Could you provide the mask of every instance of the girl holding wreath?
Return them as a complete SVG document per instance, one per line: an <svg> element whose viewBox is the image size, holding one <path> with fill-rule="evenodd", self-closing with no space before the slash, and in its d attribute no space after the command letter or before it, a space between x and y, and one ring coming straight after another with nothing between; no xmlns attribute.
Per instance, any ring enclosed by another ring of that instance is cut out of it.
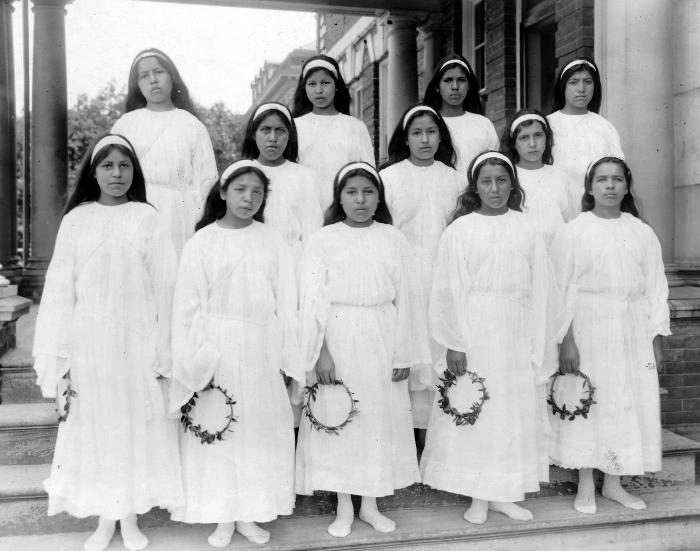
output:
<svg viewBox="0 0 700 551"><path fill-rule="evenodd" d="M352 162L341 169L335 178L333 202L326 215L326 225L311 237L300 267L300 306L302 358L316 390L317 400L310 403L300 425L296 470L296 493L310 495L315 489L338 493L337 517L327 530L334 537L345 537L350 533L354 518L351 494L362 495L359 517L379 532L392 532L396 524L377 510L376 499L419 481L407 380L410 368L426 367L430 361L420 284L415 278L408 242L398 229L392 228L381 179L370 163ZM338 407L343 407L348 421L335 433L324 430L323 420L338 416ZM337 381L342 381L351 400L332 399L345 393ZM359 402L356 409L351 397Z"/></svg>
<svg viewBox="0 0 700 551"><path fill-rule="evenodd" d="M433 338L445 347L448 372L442 378L452 389L434 404L421 463L423 482L441 490L471 496L473 502L463 517L469 522L479 524L487 520L488 509L520 520L532 520L532 513L514 503L524 499L525 493L539 491L539 481L548 481L548 462L541 452L546 446L538 401L543 398L536 391L535 373L543 361L544 350L547 282L547 260L543 240L534 223L520 212L523 196L512 162L502 153L488 151L476 157L469 168L467 189L460 197L458 210L440 240L429 307L430 328Z"/></svg>
<svg viewBox="0 0 700 551"><path fill-rule="evenodd" d="M640 219L632 192L632 175L626 163L617 156L604 156L592 162L586 174L582 213L563 228L555 240L553 254L564 306L564 316L558 335L560 343L560 370L564 373L585 374L596 387L595 401L586 417L578 416L572 419L551 416L553 436L548 449L553 463L566 468L579 469L579 486L573 508L592 515L596 510L593 468L604 472L602 495L631 509L645 509L642 499L625 492L620 483L620 475L639 475L660 470L662 461L658 376L663 360L662 335L669 335L668 287L659 242L652 229ZM580 394L581 377L562 376L553 395L557 403L571 406Z"/></svg>
<svg viewBox="0 0 700 551"><path fill-rule="evenodd" d="M218 523L208 540L213 547L227 547L235 530L254 543L267 543L271 534L255 524L291 514L294 506L294 437L292 412L281 372L303 383L305 377L300 365L296 319L297 289L291 255L276 231L262 223L269 182L256 161L244 160L229 165L210 194L196 234L186 243L180 262L173 307L173 384L171 388L171 411L177 414L186 403L185 412L191 412L193 429L181 435L180 445L186 505L173 512L172 519L189 523ZM222 426L230 427L208 443L200 428ZM238 422L230 423L233 414Z"/></svg>
<svg viewBox="0 0 700 551"><path fill-rule="evenodd" d="M131 142L119 135L106 135L90 148L79 171L75 190L67 202L49 269L37 318L33 350L37 380L45 397L58 397L65 421L59 424L51 474L44 484L49 497L48 516L64 512L76 517L98 516L98 527L84 544L85 551L100 551L108 547L119 521L122 540L128 550L144 549L149 541L137 526L137 516L157 506L171 510L183 504L176 423L167 418L165 389L160 385L171 369L170 326L171 302L177 258L159 214L147 201L144 178Z"/></svg>

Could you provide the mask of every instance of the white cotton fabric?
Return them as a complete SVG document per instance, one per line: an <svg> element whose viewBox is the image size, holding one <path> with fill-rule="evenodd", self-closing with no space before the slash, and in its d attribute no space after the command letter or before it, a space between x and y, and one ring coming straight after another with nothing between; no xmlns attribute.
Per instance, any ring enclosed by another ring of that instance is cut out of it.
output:
<svg viewBox="0 0 700 551"><path fill-rule="evenodd" d="M352 161L364 161L374 166L375 162L372 142L367 127L362 121L345 114L327 115L319 115L311 112L294 119L297 129L299 145L298 155L299 163L314 170L318 174L321 205L323 213L331 205L333 194L333 182L337 173L343 166Z"/></svg>
<svg viewBox="0 0 700 551"><path fill-rule="evenodd" d="M386 201L392 216L394 226L401 231L409 242L410 253L415 262L418 278L423 290L424 301L423 308L426 316L434 266L440 237L457 205L457 198L465 186L465 181L455 170L438 161L429 166L417 166L406 159L381 171L380 175L385 186ZM409 383L414 428L427 428L435 392L435 386L438 382L434 369L419 370L412 368ZM445 349L426 334L425 338L430 342L432 363L444 360Z"/></svg>
<svg viewBox="0 0 700 551"><path fill-rule="evenodd" d="M580 356L580 370L588 375L596 388L595 400L587 419L566 420L550 415L553 432L549 452L553 462L567 468L595 468L614 475L639 475L661 469L661 438L658 379L652 343L655 335L669 335L668 287L658 240L650 227L626 212L616 219L603 219L586 211L564 227L554 242L554 256L564 308L558 339L562 339L571 324Z"/></svg>
<svg viewBox="0 0 700 551"><path fill-rule="evenodd" d="M259 168L263 171L270 181L270 188L266 200L264 215L264 224L277 230L288 248L296 268L303 254L303 246L314 232L318 230L323 224L323 215L320 205L320 196L318 178L314 171L298 164L286 160L283 164L276 166L267 166L258 162Z"/></svg>
<svg viewBox="0 0 700 551"><path fill-rule="evenodd" d="M392 368L423 367L430 362L420 287L411 270L409 246L402 234L392 226L375 222L365 228L352 228L340 222L321 229L312 236L302 261L300 275L301 342L303 362L308 372L314 369L324 339L334 361L336 378L344 381L358 400L359 414L337 435L315 430L304 415L300 426L296 468L296 492L309 496L315 489L368 496L383 496L419 481L407 381L392 383ZM333 402L319 399L314 405L314 413L321 419L338 418ZM319 393L326 392L321 384Z"/></svg>
<svg viewBox="0 0 700 551"><path fill-rule="evenodd" d="M194 233L194 227L201 215L204 202L208 193L218 178L218 173L211 140L205 127L198 119L185 110L177 109L160 112L142 108L124 114L115 123L111 132L124 135L132 142L144 174L148 199L159 211L163 217L178 255L189 237Z"/></svg>
<svg viewBox="0 0 700 551"><path fill-rule="evenodd" d="M535 386L535 370L543 361L547 283L546 256L542 239L531 220L521 213L512 210L502 215L490 216L473 213L459 218L446 229L440 243L429 308L430 329L433 337L445 347L467 353L467 369L484 378L489 396L475 425L457 426L450 415L444 413L435 401L421 463L423 482L438 489L486 500L513 502L522 500L526 492L539 491L539 481L548 481L548 464L544 437L542 397ZM462 377L450 391L451 403L459 410L466 410L474 400L469 379Z"/></svg>
<svg viewBox="0 0 700 551"><path fill-rule="evenodd" d="M300 381L304 380L299 355L296 313L296 287L292 260L275 230L255 222L243 229L223 228L216 222L198 231L186 245L181 258L173 308L173 384L170 409L177 415L180 406L212 380L230 393L235 401L234 415L239 419L221 441L204 445L190 432L181 434L180 445L186 505L173 512L173 519L190 523L249 521L267 522L279 516L291 514L294 506L294 438L291 408L280 370ZM225 421L220 398L208 392L201 393L193 411L207 428L219 430Z"/></svg>
<svg viewBox="0 0 700 551"><path fill-rule="evenodd" d="M115 521L132 513L145 513L155 506L171 509L183 503L177 442L177 423L167 418L163 382L156 380L159 373L166 375L170 372L170 314L176 257L166 233L159 225L159 215L151 205L133 202L111 207L91 202L76 207L62 219L36 322L33 352L39 384L45 397L56 396L58 380L67 372L78 397L73 397L67 421L59 425L51 473L44 485L49 495L48 515L66 512L76 517L98 515Z"/></svg>
<svg viewBox="0 0 700 551"><path fill-rule="evenodd" d="M499 150L499 140L493 123L484 116L465 111L462 115L454 117L445 116L443 118L449 130L456 156L455 168L462 177L466 179L469 165L476 156L487 150Z"/></svg>
<svg viewBox="0 0 700 551"><path fill-rule="evenodd" d="M553 145L552 149L553 165L568 174L570 178L569 199L569 210L572 218L581 212L581 199L584 192L585 173L590 163L605 155L615 156L625 159L621 146L619 134L613 125L603 117L590 111L583 115L569 115L557 111L547 116L553 135Z"/></svg>

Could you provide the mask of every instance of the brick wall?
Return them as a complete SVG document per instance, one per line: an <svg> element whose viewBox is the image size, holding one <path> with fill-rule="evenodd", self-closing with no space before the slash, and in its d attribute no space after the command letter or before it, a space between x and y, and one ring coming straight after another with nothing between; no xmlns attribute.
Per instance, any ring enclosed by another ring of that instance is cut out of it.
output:
<svg viewBox="0 0 700 551"><path fill-rule="evenodd" d="M357 16L338 14L329 14L322 15L321 26L325 25L325 31L322 37L322 51L327 51L333 47L342 37L361 17Z"/></svg>
<svg viewBox="0 0 700 551"><path fill-rule="evenodd" d="M666 363L663 370L659 377L660 385L667 390L667 394L661 397L662 424L669 425L691 423L700 423L700 323L696 320L691 322L677 322L672 324L672 335L664 339Z"/></svg>
<svg viewBox="0 0 700 551"><path fill-rule="evenodd" d="M586 56L593 57L594 37L594 0L556 0L555 5L555 18L557 22L556 43L556 55L561 67L562 62L578 56Z"/></svg>

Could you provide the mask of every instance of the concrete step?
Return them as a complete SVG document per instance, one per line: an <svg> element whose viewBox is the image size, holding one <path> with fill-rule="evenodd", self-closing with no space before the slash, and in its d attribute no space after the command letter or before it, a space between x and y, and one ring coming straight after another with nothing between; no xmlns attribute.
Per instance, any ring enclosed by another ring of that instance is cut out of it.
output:
<svg viewBox="0 0 700 551"><path fill-rule="evenodd" d="M301 516L284 517L264 525L272 534L272 540L263 547L252 544L236 533L230 547L241 550L266 549L281 551L309 550L382 549L461 551L523 551L557 549L595 551L625 550L634 551L696 549L700 524L700 487L686 487L653 491L642 495L648 506L645 511L633 511L598 496L598 512L594 515L584 515L573 510L571 496L558 496L528 500L524 505L533 512L535 519L529 522L514 521L496 513L490 513L488 521L482 525L471 525L462 519L465 504L447 506L404 509L389 512L388 516L397 522L396 532L381 535L357 519L348 538L336 539L327 534L326 529L333 516ZM206 540L214 525L186 525L175 523L170 525L143 529L150 541L149 551L207 551L211 549ZM84 531L53 534L0 537L0 549L10 551L34 551L42 549L61 551L80 549L87 535ZM117 533L110 544L109 551L124 549Z"/></svg>
<svg viewBox="0 0 700 551"><path fill-rule="evenodd" d="M19 404L6 404L0 405L0 465L42 464L51 462L53 455L57 430L57 414L55 403L50 402Z"/></svg>
<svg viewBox="0 0 700 551"><path fill-rule="evenodd" d="M36 374L31 366L21 365L20 366L4 367L0 367L0 404L44 402L54 400L42 398L41 389L36 384Z"/></svg>

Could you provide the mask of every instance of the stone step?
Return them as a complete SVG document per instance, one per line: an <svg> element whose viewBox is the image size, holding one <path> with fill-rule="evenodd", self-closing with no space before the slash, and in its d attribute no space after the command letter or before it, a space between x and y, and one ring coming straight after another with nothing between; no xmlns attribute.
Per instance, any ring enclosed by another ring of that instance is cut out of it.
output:
<svg viewBox="0 0 700 551"><path fill-rule="evenodd" d="M692 486L651 491L642 495L648 509L641 511L630 510L598 496L598 512L594 515L584 515L573 510L571 496L557 496L528 500L524 505L533 512L535 519L529 522L515 521L492 512L484 525L471 525L462 518L466 504L406 509L388 512L388 516L397 522L396 532L382 535L357 519L350 536L336 540L325 532L332 516L300 516L284 517L263 526L271 531L272 539L264 548L280 551L362 549L386 549L460 551L523 551L555 549L597 551L634 551L696 549L700 524L700 487ZM211 549L206 540L214 525L186 525L175 523L170 525L143 529L150 541L148 551L207 551ZM85 532L0 537L0 548L15 551L35 551L41 549L64 551L80 549L87 536ZM235 533L230 547L242 550L261 549ZM120 535L116 534L107 551L123 549Z"/></svg>
<svg viewBox="0 0 700 551"><path fill-rule="evenodd" d="M6 404L0 405L0 465L42 464L51 462L56 438L58 418L55 403L51 402L21 404Z"/></svg>
<svg viewBox="0 0 700 551"><path fill-rule="evenodd" d="M0 367L0 404L23 403L43 402L54 400L42 398L40 387L36 385L36 374L31 366L20 366L4 367Z"/></svg>

